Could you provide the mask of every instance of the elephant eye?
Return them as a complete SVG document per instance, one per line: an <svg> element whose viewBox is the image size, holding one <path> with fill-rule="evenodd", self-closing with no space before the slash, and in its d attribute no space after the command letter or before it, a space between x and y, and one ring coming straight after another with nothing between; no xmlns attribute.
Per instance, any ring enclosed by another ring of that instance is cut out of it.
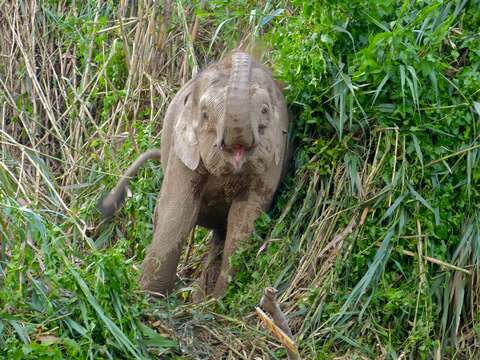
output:
<svg viewBox="0 0 480 360"><path fill-rule="evenodd" d="M261 111L262 114L267 114L268 112L268 107L267 105L263 105Z"/></svg>
<svg viewBox="0 0 480 360"><path fill-rule="evenodd" d="M208 113L205 111L203 111L202 114L202 120L207 120L208 118Z"/></svg>
<svg viewBox="0 0 480 360"><path fill-rule="evenodd" d="M259 130L259 134L262 135L264 134L265 130L268 127L264 124L260 124L258 128Z"/></svg>

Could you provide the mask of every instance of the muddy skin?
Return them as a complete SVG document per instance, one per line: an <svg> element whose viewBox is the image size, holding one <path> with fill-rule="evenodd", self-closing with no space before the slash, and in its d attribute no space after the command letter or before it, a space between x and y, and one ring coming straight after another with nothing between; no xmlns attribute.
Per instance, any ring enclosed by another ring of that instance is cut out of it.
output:
<svg viewBox="0 0 480 360"><path fill-rule="evenodd" d="M199 225L214 230L209 253L204 260L204 272L196 282L198 293L193 296L198 299L210 295L221 297L227 288L227 280L235 274L228 259L238 248L241 242L250 236L254 228L254 224L261 212L268 209L281 179L287 156L287 140L288 118L285 100L281 90L267 69L253 61L247 53L235 52L220 61L211 65L182 87L171 102L165 116L160 149L140 156L100 205L103 215L110 216L120 207L125 195L128 180L146 160L160 157L165 174L154 215L154 235L142 265L141 288L156 294L168 294L174 289L177 267L184 241L194 226Z"/></svg>

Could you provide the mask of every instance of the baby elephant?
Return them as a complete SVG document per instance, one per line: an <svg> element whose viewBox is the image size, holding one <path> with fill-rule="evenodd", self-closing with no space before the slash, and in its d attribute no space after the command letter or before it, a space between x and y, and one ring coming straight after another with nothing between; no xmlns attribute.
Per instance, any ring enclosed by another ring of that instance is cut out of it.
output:
<svg viewBox="0 0 480 360"><path fill-rule="evenodd" d="M175 285L176 271L184 241L194 226L199 225L213 230L209 253L206 259L203 272L198 282L203 293L219 297L225 293L228 279L234 272L228 260L239 246L242 240L250 236L254 228L254 222L262 211L268 209L282 176L287 154L287 138L288 118L285 100L281 90L266 68L253 61L247 53L236 51L219 62L211 65L182 87L173 99L166 112L161 141L161 150L152 150L143 154L130 167L114 189L102 200L99 207L104 216L111 216L120 206L125 196L128 179L135 174L144 161L153 158L160 158L165 174L154 216L154 232L153 239L142 265L141 288L163 294L169 293Z"/></svg>

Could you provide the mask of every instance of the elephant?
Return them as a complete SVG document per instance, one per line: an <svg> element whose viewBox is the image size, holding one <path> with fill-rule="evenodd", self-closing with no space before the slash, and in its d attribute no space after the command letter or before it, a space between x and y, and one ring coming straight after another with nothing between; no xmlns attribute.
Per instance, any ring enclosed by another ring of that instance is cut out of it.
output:
<svg viewBox="0 0 480 360"><path fill-rule="evenodd" d="M156 149L145 152L133 163L114 188L99 204L99 209L105 217L112 216L124 200L128 181L145 161L151 159L159 159L165 173L154 213L153 238L142 264L140 287L149 292L164 295L171 293L175 285L176 271L184 241L197 224L213 231L202 273L197 281L203 296L209 295L218 298L224 295L230 278L234 277L235 271L229 261L230 256L237 250L242 241L252 234L256 220L262 212L269 209L288 162L288 137L289 117L282 87L267 68L253 60L248 53L236 49L219 61L208 66L189 81L179 90L169 105L164 118L160 150Z"/></svg>

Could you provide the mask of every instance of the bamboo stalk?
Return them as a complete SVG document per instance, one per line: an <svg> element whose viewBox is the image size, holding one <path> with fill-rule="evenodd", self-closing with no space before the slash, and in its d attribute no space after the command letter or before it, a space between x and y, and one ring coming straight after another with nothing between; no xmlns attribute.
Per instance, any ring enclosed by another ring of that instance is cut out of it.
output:
<svg viewBox="0 0 480 360"><path fill-rule="evenodd" d="M279 328L262 309L256 306L256 311L257 315L263 323L268 330L272 333L289 352L293 353L298 355L298 350L294 341L288 337L288 335Z"/></svg>
<svg viewBox="0 0 480 360"><path fill-rule="evenodd" d="M475 149L480 148L480 144L476 144L474 145L469 147L450 154L434 160L427 164L425 167L427 167L431 166L435 164L443 161L456 156L461 155L466 152L468 152Z"/></svg>
<svg viewBox="0 0 480 360"><path fill-rule="evenodd" d="M444 267L452 270L459 271L471 276L472 272L466 269L459 267L431 257L423 255L423 259L430 262ZM414 257L418 255L413 252L406 250L401 250L402 253L409 256Z"/></svg>

